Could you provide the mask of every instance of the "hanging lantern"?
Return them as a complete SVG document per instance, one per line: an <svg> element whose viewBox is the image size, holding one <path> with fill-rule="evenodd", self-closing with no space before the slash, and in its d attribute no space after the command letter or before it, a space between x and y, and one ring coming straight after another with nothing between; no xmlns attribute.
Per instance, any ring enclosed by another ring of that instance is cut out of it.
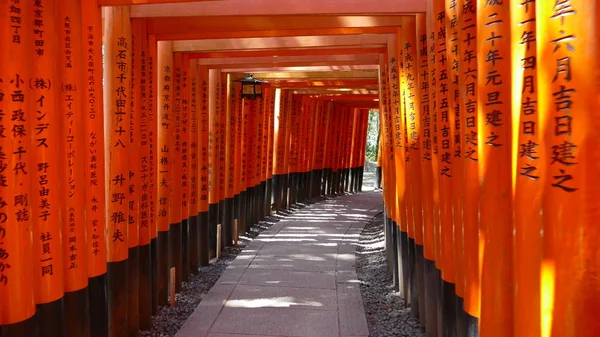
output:
<svg viewBox="0 0 600 337"><path fill-rule="evenodd" d="M253 100L258 97L262 97L262 83L266 83L266 82L253 78L253 74L251 74L247 77L236 81L237 82L241 82L242 84L241 96L244 98Z"/></svg>

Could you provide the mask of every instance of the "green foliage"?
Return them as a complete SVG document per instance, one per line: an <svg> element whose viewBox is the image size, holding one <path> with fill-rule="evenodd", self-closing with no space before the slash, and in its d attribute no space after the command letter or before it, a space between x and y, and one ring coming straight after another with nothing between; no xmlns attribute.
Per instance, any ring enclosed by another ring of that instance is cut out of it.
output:
<svg viewBox="0 0 600 337"><path fill-rule="evenodd" d="M368 127L366 149L366 161L375 162L377 161L379 137L380 128L379 123L379 112L372 110L369 112L368 123Z"/></svg>

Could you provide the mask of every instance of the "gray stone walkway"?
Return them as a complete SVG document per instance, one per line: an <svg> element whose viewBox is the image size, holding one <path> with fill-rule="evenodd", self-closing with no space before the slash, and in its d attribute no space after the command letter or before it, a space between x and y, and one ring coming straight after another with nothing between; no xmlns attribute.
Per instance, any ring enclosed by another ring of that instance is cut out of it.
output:
<svg viewBox="0 0 600 337"><path fill-rule="evenodd" d="M360 290L355 271L355 249L362 229L373 216L381 211L382 203L381 192L367 192L361 194L344 196L310 205L283 219L261 234L239 254L181 328L176 337L246 337L269 336L343 337L369 336Z"/></svg>

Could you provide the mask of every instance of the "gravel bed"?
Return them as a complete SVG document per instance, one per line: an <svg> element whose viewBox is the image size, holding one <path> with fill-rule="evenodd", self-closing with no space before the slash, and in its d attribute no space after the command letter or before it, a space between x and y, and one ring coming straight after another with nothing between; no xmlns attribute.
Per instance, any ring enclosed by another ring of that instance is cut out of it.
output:
<svg viewBox="0 0 600 337"><path fill-rule="evenodd" d="M387 269L385 249L385 240L383 230L383 212L373 218L365 227L361 234L357 251L357 273L360 284L362 297L370 333L370 337L405 336L422 337L426 335L420 332L419 323L410 313L410 306L406 308L404 302L399 293L394 291L391 278Z"/></svg>
<svg viewBox="0 0 600 337"><path fill-rule="evenodd" d="M191 277L189 281L183 283L181 292L176 294L176 299L174 307L166 306L159 307L156 315L152 317L152 331L140 331L139 336L144 337L170 337L174 336L216 282L227 267L250 241L256 238L259 234L281 220L286 216L292 214L297 210L319 201L320 200L302 201L289 209L270 216L266 219L258 224L252 226L248 232L238 240L238 248L228 247L223 250L223 254L219 260L213 259L209 266L200 267L198 275Z"/></svg>

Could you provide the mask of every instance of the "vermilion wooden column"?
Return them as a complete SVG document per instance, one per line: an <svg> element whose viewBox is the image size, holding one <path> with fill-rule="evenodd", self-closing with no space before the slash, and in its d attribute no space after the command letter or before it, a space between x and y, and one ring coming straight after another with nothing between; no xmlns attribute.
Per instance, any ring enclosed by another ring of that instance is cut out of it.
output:
<svg viewBox="0 0 600 337"><path fill-rule="evenodd" d="M293 96L291 91L286 91L284 97L283 109L285 109L285 128L284 126L285 133L283 137L282 152L283 163L282 170L283 177L282 188L282 204L284 209L289 207L289 194L288 189L290 186L289 163L290 161L290 150L289 152L291 129L292 129L291 118L292 98Z"/></svg>
<svg viewBox="0 0 600 337"><path fill-rule="evenodd" d="M157 99L158 103L157 108L158 115L157 126L157 179L158 183L157 190L157 223L158 227L156 257L158 300L158 306L168 305L169 255L169 236L170 228L169 224L170 212L169 201L171 181L169 177L172 167L171 163L174 151L170 143L171 131L174 127L173 98L173 75L174 77L172 43L168 41L158 41L157 46L157 61L156 65L158 78L157 83Z"/></svg>
<svg viewBox="0 0 600 337"><path fill-rule="evenodd" d="M283 192L282 184L283 176L282 178L283 162L283 147L285 131L285 110L284 106L285 98L284 90L278 89L278 93L276 103L274 121L274 139L273 146L274 150L273 161L273 184L274 186L273 191L274 207L276 212L280 210L281 208Z"/></svg>
<svg viewBox="0 0 600 337"><path fill-rule="evenodd" d="M226 118L226 126L227 130L225 134L226 139L225 168L226 173L225 178L225 198L224 205L225 207L224 214L225 219L224 226L228 230L223 233L226 246L231 246L235 235L233 226L235 215L235 206L236 194L234 190L235 156L236 132L237 123L236 116L236 107L237 99L236 82L233 82L229 73L226 76L227 89L226 94L227 99Z"/></svg>
<svg viewBox="0 0 600 337"><path fill-rule="evenodd" d="M543 212L544 222L544 250L542 274L542 334L552 336L593 336L600 328L600 322L594 312L600 302L598 271L600 267L597 247L600 237L598 225L598 200L597 196L599 155L597 147L598 141L598 75L599 27L600 7L598 3L578 0L571 1L545 2L540 1L536 3L537 48L539 128L544 140L540 156L545 163L541 173L546 175L544 182Z"/></svg>
<svg viewBox="0 0 600 337"><path fill-rule="evenodd" d="M513 310L514 314L514 336L541 336L541 303L540 299L541 283L541 272L543 248L543 230L541 208L543 192L543 159L539 156L542 151L539 147L543 138L541 134L537 110L537 100L536 37L536 3L531 2L521 6L521 2L513 1L511 5L513 9L511 15L512 78L514 90L512 94L512 109L513 131L517 136L517 144L513 143L512 156L517 170L513 172L514 206L514 294Z"/></svg>
<svg viewBox="0 0 600 337"><path fill-rule="evenodd" d="M421 323L424 319L427 336L437 336L437 292L435 288L437 283L435 272L435 250L433 204L433 171L432 167L433 145L433 127L431 103L432 99L430 87L432 81L429 72L429 57L426 14L419 14L416 18L417 49L419 54L417 65L420 116L419 127L420 174L421 182L420 188L422 209L423 227L423 276L425 317L421 317Z"/></svg>
<svg viewBox="0 0 600 337"><path fill-rule="evenodd" d="M513 237L512 212L511 145L512 141L510 103L512 88L511 81L510 14L511 4L507 2L490 2L479 0L477 11L478 29L477 33L478 87L478 123L478 158L480 178L480 234L483 252L482 279L480 332L482 336L493 335L511 336L513 332L513 275L512 252Z"/></svg>
<svg viewBox="0 0 600 337"><path fill-rule="evenodd" d="M271 215L271 213L273 202L272 198L273 196L273 169L274 147L274 129L275 111L276 97L278 90L272 86L269 99L269 114L268 135L266 159L266 176L267 180L266 187L266 196L265 213L267 217Z"/></svg>
<svg viewBox="0 0 600 337"><path fill-rule="evenodd" d="M209 108L209 69L200 65L198 68L198 79L200 103L199 109L198 146L199 155L198 192L199 196L198 205L198 216L200 244L199 245L199 261L200 265L205 266L209 264L209 224L208 220L209 202L209 133L210 129Z"/></svg>
<svg viewBox="0 0 600 337"><path fill-rule="evenodd" d="M216 256L216 237L217 223L219 220L219 155L219 142L221 129L219 124L220 120L220 75L218 70L209 69L208 88L209 125L208 152L208 194L209 198L208 221L209 234L208 238L209 258Z"/></svg>
<svg viewBox="0 0 600 337"><path fill-rule="evenodd" d="M189 133L189 185L190 190L189 203L189 266L191 275L197 275L199 271L200 237L200 224L198 215L199 195L199 172L201 167L200 163L199 132L201 107L200 84L197 60L191 58L189 66L189 80L188 82L190 94L189 109L190 116Z"/></svg>
<svg viewBox="0 0 600 337"><path fill-rule="evenodd" d="M219 213L218 224L221 224L221 249L230 245L231 245L231 240L227 244L227 238L231 238L231 229L232 225L227 223L225 215L226 211L225 207L226 191L226 178L227 174L226 167L227 129L227 105L228 101L227 94L227 74L219 71L219 80L218 84L217 97L219 109L219 126L220 128L218 144L218 155L219 171L217 184L219 192L218 193Z"/></svg>
<svg viewBox="0 0 600 337"><path fill-rule="evenodd" d="M446 24L446 47L448 79L448 92L450 140L452 144L452 190L451 194L453 214L453 242L454 278L456 299L455 308L456 334L461 335L466 335L466 317L463 310L465 281L464 273L465 263L463 228L463 212L464 176L463 167L464 163L461 145L461 117L464 111L460 104L460 92L459 88L460 68L459 64L461 59L459 51L460 39L460 15L461 11L456 0L446 0L445 6Z"/></svg>
<svg viewBox="0 0 600 337"><path fill-rule="evenodd" d="M133 97L139 107L139 170L138 200L139 204L139 231L138 254L139 263L138 298L138 322L140 330L146 331L151 329L152 301L152 268L151 241L152 237L151 214L151 200L152 190L151 185L152 179L151 162L153 130L151 132L151 120L156 120L150 116L150 103L149 84L150 71L149 67L148 42L145 21L133 20L132 26L134 45L133 66L139 74L139 78L134 76L132 90L139 86L139 95ZM130 324L130 328L135 325Z"/></svg>
<svg viewBox="0 0 600 337"><path fill-rule="evenodd" d="M67 183L59 184L60 198L64 201L61 206L64 268L65 281L64 314L66 321L66 336L89 336L90 332L89 321L88 272L87 268L85 214L84 198L85 194L84 171L84 139L83 128L84 118L82 113L84 96L82 72L83 71L82 50L81 8L78 1L67 1L57 6L55 12L55 20L58 42L58 53L63 59L58 65L57 88L60 88L59 103L60 118L56 120L61 141L59 147L59 156L61 164L60 180Z"/></svg>
<svg viewBox="0 0 600 337"><path fill-rule="evenodd" d="M149 34L148 40L147 82L148 92L147 90L148 122L148 161L149 215L150 247L150 252L152 299L152 314L155 314L158 308L158 269L157 264L158 234L159 230L158 225L158 210L159 206L158 191L159 186L158 175L159 156L158 139L159 110L158 103L158 47L155 36ZM140 326L145 326L142 322Z"/></svg>
<svg viewBox="0 0 600 337"><path fill-rule="evenodd" d="M189 213L190 187L190 104L190 91L189 82L190 62L189 55L184 54L183 58L181 76L182 100L181 98L181 164L182 176L181 185L182 193L181 205L182 211L182 267L181 265L182 282L187 282L189 278L190 268L190 241L189 230L191 225Z"/></svg>
<svg viewBox="0 0 600 337"><path fill-rule="evenodd" d="M171 155L169 180L170 179L169 216L169 269L175 268L175 292L179 292L181 288L182 274L182 209L181 205L182 199L182 162L181 158L182 146L182 84L183 54L176 51L173 55L172 90L172 105L173 109L170 117L169 140Z"/></svg>
<svg viewBox="0 0 600 337"><path fill-rule="evenodd" d="M242 210L245 205L245 188L241 180L242 178L242 159L244 144L244 140L242 136L244 119L243 118L243 101L241 97L241 83L237 82L233 82L232 89L235 95L235 128L234 165L233 169L234 183L234 191L235 195L234 200L234 222L236 218L238 222L238 235L242 235L246 232L245 223L245 215Z"/></svg>
<svg viewBox="0 0 600 337"><path fill-rule="evenodd" d="M463 211L464 231L465 279L464 308L467 314L467 335L472 336L478 336L478 319L480 315L480 261L479 246L480 242L479 233L480 229L479 222L479 188L478 155L477 148L478 144L477 85L477 37L476 10L477 4L475 0L460 0L457 5L463 9L459 16L460 41L458 45L460 58L459 67L460 74L459 78L460 104L462 115L460 119L462 136L460 145L462 150L463 160L462 166L464 183L464 206Z"/></svg>
<svg viewBox="0 0 600 337"><path fill-rule="evenodd" d="M88 140L84 142L85 172L85 216L87 235L87 253L89 285L88 284L90 307L89 311L90 319L90 335L94 337L108 335L108 305L106 296L107 248L107 239L105 230L107 222L106 205L106 189L104 147L105 142L102 86L103 78L102 55L102 29L101 10L96 0L84 2L80 5L84 44L84 54L85 60L83 70L85 78L83 85L84 95L84 104L83 108L85 119L83 127L84 138Z"/></svg>
<svg viewBox="0 0 600 337"><path fill-rule="evenodd" d="M129 112L130 116L129 132L130 154L132 161L129 166L127 204L128 202L129 268L129 300L128 325L129 335L134 336L139 330L139 318L140 264L139 248L140 230L140 219L141 165L140 161L142 148L141 143L142 96L141 87L141 53L143 29L145 22L137 19L131 21L132 40L131 90L130 93L131 104Z"/></svg>
<svg viewBox="0 0 600 337"><path fill-rule="evenodd" d="M104 55L104 91L106 124L108 129L106 142L107 152L109 190L108 211L108 289L109 321L109 336L122 336L127 334L128 314L127 310L128 306L128 250L129 246L128 229L128 207L127 202L129 167L129 131L131 98L129 97L131 82L131 55L132 41L128 7L108 7L104 9L105 50Z"/></svg>
<svg viewBox="0 0 600 337"><path fill-rule="evenodd" d="M34 125L33 114L22 114L19 119L1 118L0 148L2 153L0 177L3 181L0 185L0 221L0 276L0 336L37 336L35 317L36 312L34 293L40 294L40 282L52 280L46 294L48 303L62 299L62 276L60 266L54 267L58 259L61 245L60 234L53 237L52 245L54 254L55 260L40 261L42 243L36 243L32 248L31 231L37 234L41 232L35 229L35 223L26 219L34 219L40 215L29 211L25 196L31 194L30 202L38 209L40 199L37 195L39 176L36 172L35 138L31 137ZM0 56L0 90L4 95L0 95L0 109L6 116L9 112L39 110L35 102L41 95L30 88L28 82L34 73L31 68L32 62L37 58L31 48L34 38L31 34L33 29L33 4L29 2L17 3L5 2L0 5L0 41L4 49ZM59 233L58 223L51 222L43 229L52 229L53 233ZM52 266L54 277L46 272L47 277L40 279L41 271L48 270L48 265ZM25 29L19 30L11 28L15 20L22 22ZM56 203L56 214L58 211L58 198L53 198ZM19 9L19 14L11 10L13 6ZM62 319L58 313L58 323L61 327ZM58 146L55 142L52 151L56 151ZM55 173L53 181L55 187L57 182ZM53 112L53 106L46 110ZM34 238L39 241L39 235ZM50 122L49 115L46 122Z"/></svg>
<svg viewBox="0 0 600 337"><path fill-rule="evenodd" d="M240 187L241 191L240 196L240 220L245 230L249 229L251 225L247 210L248 210L248 205L251 201L248 185L249 183L248 171L249 151L249 141L248 137L249 127L249 100L245 99L241 99L240 103L242 107L240 118L241 122L240 131L241 144L240 151L241 151L240 158Z"/></svg>

